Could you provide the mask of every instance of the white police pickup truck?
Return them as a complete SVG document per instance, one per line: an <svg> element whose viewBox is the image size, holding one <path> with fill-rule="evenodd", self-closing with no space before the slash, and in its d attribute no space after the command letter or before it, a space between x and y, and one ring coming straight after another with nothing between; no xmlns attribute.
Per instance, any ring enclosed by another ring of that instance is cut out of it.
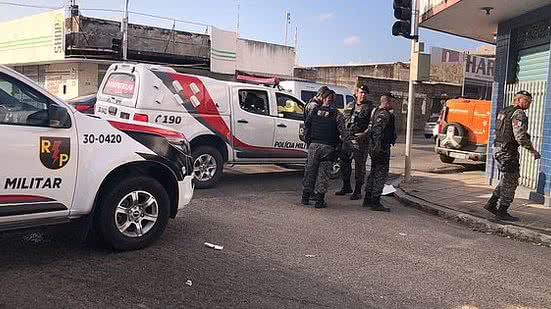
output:
<svg viewBox="0 0 551 309"><path fill-rule="evenodd" d="M182 134L159 126L135 123L123 120L109 121L80 113L59 99L51 95L24 76L4 66L0 66L0 154L0 231L63 223L82 217L107 245L117 250L131 250L145 247L161 236L170 217L174 218L179 210L190 202L193 194L192 175L193 168L189 145Z"/></svg>

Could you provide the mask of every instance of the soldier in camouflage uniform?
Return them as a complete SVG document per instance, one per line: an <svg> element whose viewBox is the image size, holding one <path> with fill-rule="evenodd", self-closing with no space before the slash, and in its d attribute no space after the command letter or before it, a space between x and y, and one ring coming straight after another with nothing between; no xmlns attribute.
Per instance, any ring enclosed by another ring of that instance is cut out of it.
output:
<svg viewBox="0 0 551 309"><path fill-rule="evenodd" d="M326 208L325 195L327 191L331 168L336 155L336 148L341 139L346 142L348 139L348 133L345 128L345 122L343 114L336 109L334 102L336 96L334 91L327 89L321 94L322 105L312 105L308 109L308 113L305 123L306 141L308 145L308 158L303 183L303 187L302 204L308 205L311 197L316 200L315 208Z"/></svg>
<svg viewBox="0 0 551 309"><path fill-rule="evenodd" d="M514 104L503 109L498 115L496 121L494 148L494 157L498 164L502 177L499 183L495 189L490 199L484 208L496 216L497 219L508 221L518 221L520 218L510 215L507 211L514 199L515 192L519 182L520 174L519 154L518 147L522 146L533 154L535 160L540 159L540 155L531 142L531 138L527 131L528 127L528 118L524 111L530 107L532 98L531 94L526 91L519 91L514 98Z"/></svg>
<svg viewBox="0 0 551 309"><path fill-rule="evenodd" d="M395 102L395 97L389 93L382 96L380 106L374 111L368 131L369 145L369 153L371 157L371 170L367 180L366 189L366 193L363 204L364 207L369 207L375 211L391 211L380 203L380 198L388 175L391 150L391 145L395 144L396 139L395 122L395 118L391 111L393 110Z"/></svg>
<svg viewBox="0 0 551 309"><path fill-rule="evenodd" d="M351 149L352 153L343 149L340 155L343 163L341 170L343 185L342 189L335 194L341 196L352 193L351 181L352 167L352 157L355 163L355 188L350 198L352 200L357 200L361 199L361 190L364 183L366 172L366 162L368 154L368 150L367 139L362 139L360 136L367 133L373 107L373 102L366 100L369 93L369 88L365 85L360 85L356 91L356 102L352 102L345 108L344 113L347 123L347 127L351 138L354 138L354 147Z"/></svg>

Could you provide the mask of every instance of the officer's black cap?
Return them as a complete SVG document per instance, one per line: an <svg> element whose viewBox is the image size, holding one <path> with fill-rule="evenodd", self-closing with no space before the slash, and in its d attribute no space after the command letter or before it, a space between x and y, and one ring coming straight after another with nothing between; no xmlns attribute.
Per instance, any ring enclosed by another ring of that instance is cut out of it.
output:
<svg viewBox="0 0 551 309"><path fill-rule="evenodd" d="M323 86L319 88L317 93L316 96L322 96L324 92L325 92L330 89L326 86Z"/></svg>
<svg viewBox="0 0 551 309"><path fill-rule="evenodd" d="M358 90L359 89L366 93L367 94L371 93L370 92L368 86L364 84L365 85L362 85L358 86Z"/></svg>
<svg viewBox="0 0 551 309"><path fill-rule="evenodd" d="M398 99L391 93L389 92L382 95L393 99Z"/></svg>
<svg viewBox="0 0 551 309"><path fill-rule="evenodd" d="M321 97L324 98L325 98L331 95L336 95L335 91L332 90L328 88L322 93Z"/></svg>
<svg viewBox="0 0 551 309"><path fill-rule="evenodd" d="M517 91L516 95L522 95L527 97L531 99L532 99L532 97L531 93L527 92L529 91L522 90L518 92Z"/></svg>

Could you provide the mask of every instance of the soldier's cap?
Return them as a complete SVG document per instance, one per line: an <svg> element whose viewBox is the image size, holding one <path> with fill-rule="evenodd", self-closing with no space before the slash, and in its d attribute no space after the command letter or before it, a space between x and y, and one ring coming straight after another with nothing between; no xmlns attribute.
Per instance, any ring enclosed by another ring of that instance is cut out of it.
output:
<svg viewBox="0 0 551 309"><path fill-rule="evenodd" d="M522 95L527 97L531 99L532 99L532 97L531 93L527 92L529 91L522 90L518 92L517 91L516 95Z"/></svg>
<svg viewBox="0 0 551 309"><path fill-rule="evenodd" d="M368 86L364 84L364 85L357 86L359 87L357 88L367 94L371 93L370 92Z"/></svg>
<svg viewBox="0 0 551 309"><path fill-rule="evenodd" d="M391 93L390 92L383 94L383 96L394 99L398 99Z"/></svg>
<svg viewBox="0 0 551 309"><path fill-rule="evenodd" d="M329 90L330 89L326 86L323 86L319 88L317 92L316 96L322 96L325 91Z"/></svg>
<svg viewBox="0 0 551 309"><path fill-rule="evenodd" d="M332 90L328 88L321 94L322 99L323 98L325 98L331 95L336 95L335 91Z"/></svg>

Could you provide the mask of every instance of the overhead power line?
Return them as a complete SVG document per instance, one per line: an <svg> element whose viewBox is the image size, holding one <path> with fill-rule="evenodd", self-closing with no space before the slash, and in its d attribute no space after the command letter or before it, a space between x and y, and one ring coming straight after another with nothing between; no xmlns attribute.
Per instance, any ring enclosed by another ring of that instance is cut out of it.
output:
<svg viewBox="0 0 551 309"><path fill-rule="evenodd" d="M64 7L62 6L58 7L46 6L34 5L17 3L15 2L10 2L0 1L0 5L5 5L12 6L29 8L48 9L52 10L61 9Z"/></svg>

